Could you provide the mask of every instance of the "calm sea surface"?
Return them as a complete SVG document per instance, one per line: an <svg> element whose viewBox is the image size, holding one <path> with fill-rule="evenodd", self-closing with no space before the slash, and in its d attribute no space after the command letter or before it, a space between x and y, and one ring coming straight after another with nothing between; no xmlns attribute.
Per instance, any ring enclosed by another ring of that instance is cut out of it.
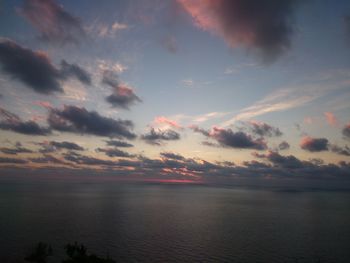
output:
<svg viewBox="0 0 350 263"><path fill-rule="evenodd" d="M71 183L53 182L19 183L1 182L0 187L0 262L22 262L22 258L31 247L39 241L48 242L53 246L55 255L62 256L64 243L77 241L84 243L91 251L101 255L108 254L122 262L319 262L350 262L350 192L259 190L236 188L222 188L187 185L145 185L141 184L129 185L112 182L104 183Z"/></svg>

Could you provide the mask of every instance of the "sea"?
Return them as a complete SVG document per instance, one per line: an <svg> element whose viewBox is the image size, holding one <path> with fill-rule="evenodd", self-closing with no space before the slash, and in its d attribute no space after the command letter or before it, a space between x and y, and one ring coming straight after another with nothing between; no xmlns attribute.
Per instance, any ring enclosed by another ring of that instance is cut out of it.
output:
<svg viewBox="0 0 350 263"><path fill-rule="evenodd" d="M48 262L60 262L65 257L64 246L68 243L78 242L84 244L90 252L102 256L109 256L119 262L309 262L350 262L350 191L306 189L237 187L231 186L215 186L186 184L105 182L33 181L28 180L24 181L1 181L0 188L0 262L24 262L24 258L39 241L50 244L53 249L53 258Z"/></svg>

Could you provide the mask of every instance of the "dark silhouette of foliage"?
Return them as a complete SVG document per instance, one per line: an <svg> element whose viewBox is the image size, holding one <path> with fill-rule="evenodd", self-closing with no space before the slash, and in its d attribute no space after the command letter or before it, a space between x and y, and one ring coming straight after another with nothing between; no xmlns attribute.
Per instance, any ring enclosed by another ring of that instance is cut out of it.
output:
<svg viewBox="0 0 350 263"><path fill-rule="evenodd" d="M63 260L62 263L116 263L116 261L111 259L107 256L106 258L100 257L94 254L88 253L87 249L84 245L80 244L80 245L76 242L73 244L67 244L65 247L66 254L68 258ZM41 242L37 244L35 249L29 256L25 257L26 261L34 263L48 263L47 258L52 255L52 249L50 245Z"/></svg>
<svg viewBox="0 0 350 263"><path fill-rule="evenodd" d="M52 249L50 245L40 242L39 242L32 253L25 258L26 261L36 263L47 263L47 258L50 256L52 256Z"/></svg>
<svg viewBox="0 0 350 263"><path fill-rule="evenodd" d="M113 260L108 257L106 258L102 258L97 256L93 254L88 254L86 247L83 245L79 245L75 242L74 244L67 244L65 247L66 253L69 258L70 259L63 260L62 263L115 263L117 262Z"/></svg>

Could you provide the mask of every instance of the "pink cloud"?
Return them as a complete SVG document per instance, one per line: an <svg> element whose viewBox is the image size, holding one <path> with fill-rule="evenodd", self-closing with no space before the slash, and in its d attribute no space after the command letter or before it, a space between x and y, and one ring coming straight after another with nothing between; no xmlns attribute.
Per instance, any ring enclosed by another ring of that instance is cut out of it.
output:
<svg viewBox="0 0 350 263"><path fill-rule="evenodd" d="M180 125L180 124L173 120L171 120L163 116L159 116L155 118L154 123L159 124L166 124L171 126L172 127L180 129L184 128Z"/></svg>
<svg viewBox="0 0 350 263"><path fill-rule="evenodd" d="M52 109L53 107L51 103L47 101L35 101L33 104L37 106L44 107L42 108L48 109Z"/></svg>
<svg viewBox="0 0 350 263"><path fill-rule="evenodd" d="M332 126L337 126L338 124L338 120L332 112L325 112L324 115L328 124Z"/></svg>

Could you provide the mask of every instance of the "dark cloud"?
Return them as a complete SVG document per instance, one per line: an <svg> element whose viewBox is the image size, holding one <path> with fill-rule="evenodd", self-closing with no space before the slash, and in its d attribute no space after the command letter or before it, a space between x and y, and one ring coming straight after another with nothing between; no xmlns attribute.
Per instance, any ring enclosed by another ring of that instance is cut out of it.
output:
<svg viewBox="0 0 350 263"><path fill-rule="evenodd" d="M40 157L33 158L29 158L30 161L34 163L45 164L68 164L68 163L61 160L53 156L48 154L44 154L44 156Z"/></svg>
<svg viewBox="0 0 350 263"><path fill-rule="evenodd" d="M347 139L350 139L350 124L348 124L343 128L342 132L343 136Z"/></svg>
<svg viewBox="0 0 350 263"><path fill-rule="evenodd" d="M114 166L116 166L117 163L113 161L100 159L83 155L74 152L64 153L64 159L71 162L78 164L91 165Z"/></svg>
<svg viewBox="0 0 350 263"><path fill-rule="evenodd" d="M33 153L33 151L29 149L23 147L19 145L14 148L10 148L4 147L0 148L0 151L3 153L12 155L16 155L20 153Z"/></svg>
<svg viewBox="0 0 350 263"><path fill-rule="evenodd" d="M260 54L266 60L273 60L289 48L291 43L290 39L293 32L293 28L292 17L295 6L300 1L294 0L286 0L282 1L278 0L219 0L215 1L209 0L177 0L182 6L192 17L196 26L204 30L209 31L224 38L227 43L232 47L243 46Z"/></svg>
<svg viewBox="0 0 350 263"><path fill-rule="evenodd" d="M14 158L2 157L0 157L0 164L24 164L28 162L27 160Z"/></svg>
<svg viewBox="0 0 350 263"><path fill-rule="evenodd" d="M69 13L63 9L60 5L56 4L53 0L26 0L20 12L41 34L40 38L44 41L57 44L62 45L69 43L78 44L83 37L87 36L80 20Z"/></svg>
<svg viewBox="0 0 350 263"><path fill-rule="evenodd" d="M288 142L284 141L282 141L278 146L278 150L286 150L290 148L290 146Z"/></svg>
<svg viewBox="0 0 350 263"><path fill-rule="evenodd" d="M107 97L106 96L106 101L110 103L113 107L125 109L129 109L129 107L137 103L138 102L142 102L142 100L134 93L133 89L127 86L126 84L120 83L116 76L112 73L108 71L106 71L103 76L102 83L103 83L113 88L113 93Z"/></svg>
<svg viewBox="0 0 350 263"><path fill-rule="evenodd" d="M84 134L89 134L99 136L117 137L120 138L133 139L137 136L130 131L133 127L133 123L129 120L123 120L119 119L117 120L110 118L101 116L100 114L95 111L89 111L84 108L80 108L75 106L65 106L62 110L58 109L51 109L48 118L48 122L51 128L59 131L66 132L70 132Z"/></svg>
<svg viewBox="0 0 350 263"><path fill-rule="evenodd" d="M31 50L23 47L10 40L0 38L0 63L4 72L5 72L15 79L17 79L24 83L28 87L39 93L48 94L55 92L63 92L60 82L68 78L75 77L84 84L91 84L91 78L88 72L87 72L79 66L75 64L70 64L63 60L61 64L61 69L56 68L51 62L49 58L45 53Z"/></svg>
<svg viewBox="0 0 350 263"><path fill-rule="evenodd" d="M131 147L135 146L127 142L116 140L108 140L110 141L106 141L106 143L108 146L123 147Z"/></svg>
<svg viewBox="0 0 350 263"><path fill-rule="evenodd" d="M282 136L283 134L278 127L274 127L266 123L262 122L250 121L252 122L249 122L250 127L253 134L263 137L275 137Z"/></svg>
<svg viewBox="0 0 350 263"><path fill-rule="evenodd" d="M324 138L314 138L306 136L306 137L303 138L300 143L300 147L305 150L312 152L328 151L329 144L328 139Z"/></svg>
<svg viewBox="0 0 350 263"><path fill-rule="evenodd" d="M168 158L166 159L171 159L183 161L187 159L181 155L169 152L162 152L159 154L163 157Z"/></svg>
<svg viewBox="0 0 350 263"><path fill-rule="evenodd" d="M330 148L331 151L341 155L348 156L350 156L350 146L349 148L346 144L344 147L342 147L335 145L331 145Z"/></svg>
<svg viewBox="0 0 350 263"><path fill-rule="evenodd" d="M91 85L91 77L89 73L84 69L79 66L80 65L74 64L70 64L64 60L62 60L61 65L61 74L63 78L67 78L74 77L80 81L82 83L87 85Z"/></svg>
<svg viewBox="0 0 350 263"><path fill-rule="evenodd" d="M57 149L64 149L71 150L82 151L85 149L79 145L75 143L66 141L60 142L54 141L50 141L49 144L50 145Z"/></svg>
<svg viewBox="0 0 350 263"><path fill-rule="evenodd" d="M150 144L155 145L161 145L162 143L162 141L166 141L179 140L180 138L180 134L177 132L173 130L169 129L162 131L164 130L155 130L153 127L148 133L141 135L141 139Z"/></svg>
<svg viewBox="0 0 350 263"><path fill-rule="evenodd" d="M193 130L202 134L217 141L222 147L226 147L242 149L250 149L263 150L267 148L266 142L262 138L256 139L249 135L241 131L235 132L230 129L226 129L215 127L210 131L207 131L197 127L192 127Z"/></svg>
<svg viewBox="0 0 350 263"><path fill-rule="evenodd" d="M112 157L126 157L128 158L133 157L135 156L124 151L120 150L117 148L97 148L96 151L99 152L105 153L107 156Z"/></svg>
<svg viewBox="0 0 350 263"><path fill-rule="evenodd" d="M278 167L285 168L299 168L303 167L308 163L304 163L294 156L293 155L285 156L280 155L278 152L270 151L265 157L273 164Z"/></svg>
<svg viewBox="0 0 350 263"><path fill-rule="evenodd" d="M209 131L206 130L199 127L195 125L191 125L193 126L190 126L190 130L191 128L194 132L203 134L204 136L209 137L210 137L210 135Z"/></svg>
<svg viewBox="0 0 350 263"><path fill-rule="evenodd" d="M40 125L33 121L23 121L16 115L2 108L0 108L0 129L4 130L8 130L19 133L29 135L47 135L51 133L50 129L45 127L41 127Z"/></svg>
<svg viewBox="0 0 350 263"><path fill-rule="evenodd" d="M27 86L40 93L47 94L54 92L64 92L60 85L59 81L61 77L60 71L52 65L47 55L41 52L37 52L24 48L9 40L0 39L0 62L2 66L2 70L14 78L19 80L26 84Z"/></svg>

